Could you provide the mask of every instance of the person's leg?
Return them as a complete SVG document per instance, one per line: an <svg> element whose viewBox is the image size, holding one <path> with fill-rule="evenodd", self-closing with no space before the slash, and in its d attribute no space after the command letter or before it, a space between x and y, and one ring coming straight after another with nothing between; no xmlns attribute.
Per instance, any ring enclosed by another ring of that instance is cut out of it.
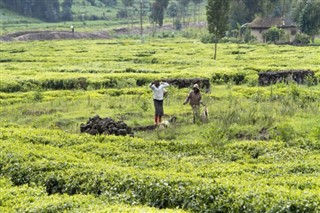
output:
<svg viewBox="0 0 320 213"><path fill-rule="evenodd" d="M196 105L196 121L200 121L200 105Z"/></svg>
<svg viewBox="0 0 320 213"><path fill-rule="evenodd" d="M163 101L161 100L154 100L155 114L155 124L157 125L161 122L161 118L163 114Z"/></svg>
<svg viewBox="0 0 320 213"><path fill-rule="evenodd" d="M196 120L196 116L195 105L192 105L193 117L193 122L195 125Z"/></svg>
<svg viewBox="0 0 320 213"><path fill-rule="evenodd" d="M158 115L155 115L154 120L154 124L157 125L158 123Z"/></svg>
<svg viewBox="0 0 320 213"><path fill-rule="evenodd" d="M201 108L197 105L193 105L192 107L193 113L193 123L195 124L198 119L199 119L199 108Z"/></svg>
<svg viewBox="0 0 320 213"><path fill-rule="evenodd" d="M158 122L161 123L163 114L164 114L163 105L163 100L159 101L158 100L159 105L158 112Z"/></svg>

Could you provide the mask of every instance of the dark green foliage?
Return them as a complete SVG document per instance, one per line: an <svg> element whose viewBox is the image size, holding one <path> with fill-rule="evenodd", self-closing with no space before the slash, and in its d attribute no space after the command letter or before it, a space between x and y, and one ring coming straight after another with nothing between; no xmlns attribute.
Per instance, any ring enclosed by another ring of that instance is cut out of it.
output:
<svg viewBox="0 0 320 213"><path fill-rule="evenodd" d="M206 12L208 25L208 29L209 33L213 35L215 40L214 60L216 60L217 46L218 40L223 37L224 37L228 28L229 10L229 6L230 2L229 1L221 0L208 0L208 3L206 7Z"/></svg>
<svg viewBox="0 0 320 213"><path fill-rule="evenodd" d="M293 16L298 25L301 32L306 34L310 36L313 36L319 33L320 27L320 2L316 0L312 0L310 1L302 0L304 1L300 1L295 10Z"/></svg>
<svg viewBox="0 0 320 213"><path fill-rule="evenodd" d="M207 18L208 24L208 28L209 32L215 36L217 38L222 38L225 34L228 28L228 23L229 1L221 0L209 0L206 9Z"/></svg>
<svg viewBox="0 0 320 213"><path fill-rule="evenodd" d="M263 33L263 36L266 42L279 43L282 39L285 33L284 30L276 27L271 27L271 28L267 30L267 31Z"/></svg>
<svg viewBox="0 0 320 213"><path fill-rule="evenodd" d="M65 21L69 21L73 20L71 8L72 8L73 0L64 0L64 1L61 6L62 6L61 20Z"/></svg>
<svg viewBox="0 0 320 213"><path fill-rule="evenodd" d="M29 0L25 1L13 0L5 0L3 1L5 5L5 6L17 12L27 16L31 16L48 22L56 22L60 20L60 4L58 0Z"/></svg>
<svg viewBox="0 0 320 213"><path fill-rule="evenodd" d="M168 6L168 0L157 0L152 4L150 18L152 21L153 22L157 24L161 27L163 25L164 13L165 10Z"/></svg>
<svg viewBox="0 0 320 213"><path fill-rule="evenodd" d="M295 37L294 44L299 45L306 45L310 43L310 36L307 35L302 33L297 33Z"/></svg>
<svg viewBox="0 0 320 213"><path fill-rule="evenodd" d="M246 74L244 73L236 73L232 74L232 73L227 74L223 73L217 73L213 75L212 76L212 81L215 83L220 84L231 83L239 85L244 83L245 81Z"/></svg>

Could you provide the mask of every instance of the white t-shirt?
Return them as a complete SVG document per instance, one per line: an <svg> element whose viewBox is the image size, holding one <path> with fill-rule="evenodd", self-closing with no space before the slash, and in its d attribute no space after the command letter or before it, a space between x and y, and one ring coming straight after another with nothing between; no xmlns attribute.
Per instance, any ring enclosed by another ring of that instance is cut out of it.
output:
<svg viewBox="0 0 320 213"><path fill-rule="evenodd" d="M153 90L153 99L159 100L163 100L164 92L164 88L169 86L169 84L165 82L161 82L159 87L157 87L153 84L152 83L148 86Z"/></svg>

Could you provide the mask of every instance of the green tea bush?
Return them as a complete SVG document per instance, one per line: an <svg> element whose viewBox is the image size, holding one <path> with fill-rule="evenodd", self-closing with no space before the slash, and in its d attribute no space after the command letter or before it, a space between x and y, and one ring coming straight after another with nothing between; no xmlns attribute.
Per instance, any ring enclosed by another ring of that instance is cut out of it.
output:
<svg viewBox="0 0 320 213"><path fill-rule="evenodd" d="M294 129L290 124L286 123L280 123L272 130L271 137L278 140L286 142L289 142L295 138L296 136Z"/></svg>
<svg viewBox="0 0 320 213"><path fill-rule="evenodd" d="M246 74L244 73L228 73L230 74L222 73L215 73L214 75L213 73L211 80L212 78L213 83L219 84L232 83L236 84L237 85L243 84L245 81Z"/></svg>
<svg viewBox="0 0 320 213"><path fill-rule="evenodd" d="M135 79L131 78L126 78L128 79L121 79L117 80L117 88L124 88L131 87L131 88L136 86L137 84Z"/></svg>
<svg viewBox="0 0 320 213"><path fill-rule="evenodd" d="M3 82L3 80L0 84L0 91L3 92L14 92L23 91L23 86L18 82Z"/></svg>
<svg viewBox="0 0 320 213"><path fill-rule="evenodd" d="M209 34L204 34L206 35L202 35L200 39L201 42L205 44L207 44L214 43L214 39L213 35Z"/></svg>
<svg viewBox="0 0 320 213"><path fill-rule="evenodd" d="M258 75L256 74L252 74L250 75L246 75L244 79L244 83L245 81L249 86L254 87L258 85Z"/></svg>

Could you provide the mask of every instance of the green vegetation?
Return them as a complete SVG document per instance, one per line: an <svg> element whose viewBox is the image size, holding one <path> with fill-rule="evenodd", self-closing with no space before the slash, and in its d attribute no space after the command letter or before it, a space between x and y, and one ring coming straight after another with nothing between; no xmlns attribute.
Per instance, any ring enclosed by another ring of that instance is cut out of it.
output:
<svg viewBox="0 0 320 213"><path fill-rule="evenodd" d="M320 212L320 166L320 86L310 82L305 85L279 83L271 86L258 87L258 73L262 71L303 70L313 70L319 83L320 77L320 49L315 46L304 47L219 43L219 60L213 61L213 44L201 44L198 40L176 37L163 39L146 39L143 45L139 40L127 39L110 40L42 41L1 43L0 116L0 212L211 212ZM209 110L209 124L193 124L190 106L181 105L190 88L169 87L169 96L164 100L165 120L174 115L178 118L177 123L166 130L135 132L135 137L126 137L80 134L80 125L95 115L122 120L131 127L151 125L153 121L153 106L148 83L155 79L190 78L197 77L209 78L211 82L210 94L202 91L203 99Z"/></svg>

